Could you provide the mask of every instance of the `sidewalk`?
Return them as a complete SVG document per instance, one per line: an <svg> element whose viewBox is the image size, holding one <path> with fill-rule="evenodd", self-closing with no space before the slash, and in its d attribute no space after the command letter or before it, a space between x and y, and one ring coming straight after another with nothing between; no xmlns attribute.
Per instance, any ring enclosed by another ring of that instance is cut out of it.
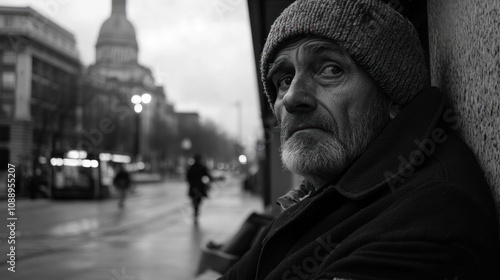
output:
<svg viewBox="0 0 500 280"><path fill-rule="evenodd" d="M162 177L161 174L157 173L132 173L131 176L132 181L139 184L142 183L146 183L157 182L162 181Z"/></svg>
<svg viewBox="0 0 500 280"><path fill-rule="evenodd" d="M214 184L207 200L202 205L199 222L196 226L192 219L192 207L186 194L187 188L186 182L182 180L166 180L161 182L138 185L135 193L130 196L124 210L118 210L115 199L101 200L64 200L52 201L47 199L33 200L19 200L17 207L19 221L16 244L17 250L18 271L13 279L24 280L37 278L46 279L75 280L102 279L121 280L125 279L144 280L154 279L187 280L195 279L202 252L200 247L211 240L217 243L224 243L237 232L247 217L253 212L262 212L262 203L259 197L243 192L240 178L229 178L224 182ZM5 279L6 264L0 265L0 279ZM5 252L7 244L0 240L0 251ZM205 279L218 279L212 275ZM7 234L4 229L1 233Z"/></svg>
<svg viewBox="0 0 500 280"><path fill-rule="evenodd" d="M240 184L218 189L216 185L211 194L212 198L206 201L201 210L200 222L196 228L193 223L190 210L185 212L185 224L179 224L168 231L173 235L169 236L169 240L176 240L180 241L190 234L194 237L193 240L195 247L195 252L191 252L192 256L191 262L174 261L173 263L178 270L186 271L190 271L190 276L170 274L162 274L168 279L194 279L196 270L197 270L201 256L201 246L211 240L217 243L224 243L237 232L247 217L253 212L263 212L263 207L261 199L248 193L243 192ZM174 244L179 244L178 248L170 248L172 255L175 259L175 251L180 255L186 252L186 248L179 243L174 242ZM202 277L203 279L212 279L209 277ZM207 276L212 274L207 271ZM168 269L169 272L175 270ZM160 279L158 278L148 278L151 279Z"/></svg>
<svg viewBox="0 0 500 280"><path fill-rule="evenodd" d="M134 256L123 261L126 274L138 280L157 279L187 280L200 279L204 280L217 279L216 274L207 273L200 278L196 278L196 274L202 253L201 246L210 241L218 243L223 243L234 235L239 229L245 220L252 212L263 212L262 200L258 197L242 191L240 179L233 179L223 184L213 184L209 197L203 203L200 210L200 217L197 225L193 222L191 204L186 200L178 209L178 215L174 215L166 220L162 221L164 225L155 233L142 237L139 242L144 243L139 250L136 250ZM78 278L70 280L85 280Z"/></svg>

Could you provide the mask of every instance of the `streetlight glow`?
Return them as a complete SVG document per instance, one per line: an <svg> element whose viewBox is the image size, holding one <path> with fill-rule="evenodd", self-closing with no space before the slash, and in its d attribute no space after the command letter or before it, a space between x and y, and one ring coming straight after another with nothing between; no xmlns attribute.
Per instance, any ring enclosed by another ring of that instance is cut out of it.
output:
<svg viewBox="0 0 500 280"><path fill-rule="evenodd" d="M131 99L131 102L134 104L140 104L141 102L141 96L137 95L133 95Z"/></svg>
<svg viewBox="0 0 500 280"><path fill-rule="evenodd" d="M181 145L182 149L186 150L186 151L191 149L192 145L192 143L190 139L188 138L184 138L181 143Z"/></svg>
<svg viewBox="0 0 500 280"><path fill-rule="evenodd" d="M246 164L247 162L247 157L244 155L240 155L238 159L241 164Z"/></svg>
<svg viewBox="0 0 500 280"><path fill-rule="evenodd" d="M137 113L141 113L143 108L141 104L136 104L134 107L134 111Z"/></svg>
<svg viewBox="0 0 500 280"><path fill-rule="evenodd" d="M135 147L135 154L137 159L141 159L140 153L141 147L140 143L141 125L141 121L140 114L143 110L143 104L147 104L151 102L152 98L151 94L147 93L142 93L141 89L136 87L131 91L136 94L131 97L131 101L134 105L134 110L136 114L136 124ZM144 169L144 167L137 166L139 170Z"/></svg>
<svg viewBox="0 0 500 280"><path fill-rule="evenodd" d="M152 98L150 94L148 93L143 93L141 99L142 103L146 104L150 103Z"/></svg>

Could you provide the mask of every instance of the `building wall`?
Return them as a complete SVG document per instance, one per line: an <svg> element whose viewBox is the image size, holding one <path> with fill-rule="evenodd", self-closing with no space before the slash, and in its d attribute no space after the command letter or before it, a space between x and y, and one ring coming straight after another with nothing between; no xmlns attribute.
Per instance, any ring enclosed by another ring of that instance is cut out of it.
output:
<svg viewBox="0 0 500 280"><path fill-rule="evenodd" d="M81 97L80 107L81 115L81 122L80 139L76 148L96 152L107 152L135 156L140 153L141 159L133 159L143 161L146 165L146 171L159 172L166 168L166 162L175 160L175 156L170 150L178 149L180 145L174 145L172 138L177 135L177 123L172 120L174 113L167 102L163 88L159 87L148 90L141 84L135 84L131 82L126 83L116 80L103 78L97 80L95 76L84 75L81 80L79 88ZM131 101L132 95L141 95L146 92L152 95L151 101L147 104L142 104L143 108L140 114L135 113L134 105Z"/></svg>
<svg viewBox="0 0 500 280"><path fill-rule="evenodd" d="M76 48L76 42L73 35L30 8L6 7L0 7L0 126L9 131L9 139L0 140L0 149L9 149L9 162L30 162L40 156L48 157L52 149L69 144L75 137L74 129L76 122L74 111L76 96L76 83L81 67Z"/></svg>
<svg viewBox="0 0 500 280"><path fill-rule="evenodd" d="M500 38L500 0L428 0L429 37L432 84L438 86L450 96L450 104L458 115L460 127L459 132L474 152L485 173L487 179L491 187L498 205L497 209L500 209Z"/></svg>
<svg viewBox="0 0 500 280"><path fill-rule="evenodd" d="M14 114L16 83L16 74L17 56L16 52L11 49L8 40L0 40L0 119L3 120L11 119Z"/></svg>
<svg viewBox="0 0 500 280"><path fill-rule="evenodd" d="M135 145L137 130L137 116L133 109L130 99L132 92L130 88L108 81L101 82L95 81L88 77L83 77L79 88L81 96L81 100L80 104L82 113L80 139L78 149L97 152L100 151L106 151L114 153L135 155Z"/></svg>
<svg viewBox="0 0 500 280"><path fill-rule="evenodd" d="M262 194L264 206L268 209L270 213L276 214L281 211L280 206L276 204L276 199L284 194L297 185L298 181L291 172L287 171L282 168L279 150L279 132L274 129L276 126L275 118L271 110L266 97L263 92L262 84L258 78L258 83L262 122L265 133L262 142L266 146L263 155L264 159L260 162L259 172L260 182L262 182ZM251 25L257 76L260 77L259 65L260 57L265 41L271 26L274 21L286 7L293 3L293 0L275 0L271 1L261 0L247 0L248 5Z"/></svg>
<svg viewBox="0 0 500 280"><path fill-rule="evenodd" d="M76 43L73 35L30 8L8 7L0 7L0 132L2 136L0 140L0 161L15 164L19 174L16 187L16 193L23 195L27 189L27 181L35 168L45 165L50 154L54 149L69 145L76 140L75 129L76 117L72 109L76 103L76 83L81 67L76 48ZM6 165L0 166L0 179L4 177ZM6 194L4 185L0 184L0 197Z"/></svg>
<svg viewBox="0 0 500 280"><path fill-rule="evenodd" d="M60 53L77 60L79 59L79 54L76 47L75 38L73 34L53 22L41 14L30 8L18 7L10 7L0 6L0 28L3 33L16 36L24 36L37 41L56 50ZM13 43L15 40L11 40Z"/></svg>

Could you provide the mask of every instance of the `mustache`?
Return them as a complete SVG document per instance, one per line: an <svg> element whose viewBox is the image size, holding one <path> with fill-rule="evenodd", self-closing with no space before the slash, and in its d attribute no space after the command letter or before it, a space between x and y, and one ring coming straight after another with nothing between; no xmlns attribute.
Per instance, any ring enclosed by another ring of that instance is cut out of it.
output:
<svg viewBox="0 0 500 280"><path fill-rule="evenodd" d="M305 115L289 114L283 118L281 122L277 127L280 128L282 141L288 139L295 131L306 128L315 128L323 130L332 133L337 134L336 127L333 121L321 115Z"/></svg>

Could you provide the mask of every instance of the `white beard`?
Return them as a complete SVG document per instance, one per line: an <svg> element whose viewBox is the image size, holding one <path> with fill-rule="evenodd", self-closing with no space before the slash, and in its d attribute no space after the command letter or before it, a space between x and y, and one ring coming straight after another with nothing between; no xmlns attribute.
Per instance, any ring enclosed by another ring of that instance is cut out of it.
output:
<svg viewBox="0 0 500 280"><path fill-rule="evenodd" d="M348 158L347 156L348 152L345 146L334 137L322 137L318 135L312 135L309 133L298 133L287 139L282 147L281 156L283 165L289 170L302 176L311 175L322 177L328 177L334 174L340 173L347 163Z"/></svg>
<svg viewBox="0 0 500 280"><path fill-rule="evenodd" d="M383 114L382 105L375 103L371 109L375 111L368 112L364 114L359 114L352 119L351 123L356 125L351 125L341 138L337 133L328 132L320 133L302 132L296 133L287 139L281 139L281 157L284 167L297 174L309 178L321 179L318 181L324 183L342 173L348 165L352 163L355 159L365 151L372 139L374 139L383 128L387 122L387 117ZM328 130L335 131L331 126Z"/></svg>

